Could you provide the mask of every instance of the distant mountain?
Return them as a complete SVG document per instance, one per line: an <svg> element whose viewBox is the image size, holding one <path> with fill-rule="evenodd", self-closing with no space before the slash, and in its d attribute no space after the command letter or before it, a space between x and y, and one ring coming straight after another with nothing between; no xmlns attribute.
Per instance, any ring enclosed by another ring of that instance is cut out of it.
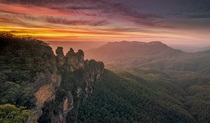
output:
<svg viewBox="0 0 210 123"><path fill-rule="evenodd" d="M146 68L162 70L166 70L187 71L197 71L201 72L210 73L210 51L199 52L193 53L189 53L176 49L174 49L161 42L157 41L147 43L143 42L133 42L123 41L121 42L111 42L104 45L98 48L89 50L86 51L86 58L91 59L96 59L105 62L106 64L110 64L120 66L132 66L140 68Z"/></svg>
<svg viewBox="0 0 210 123"><path fill-rule="evenodd" d="M167 45L175 49L179 49L186 52L195 52L204 51L202 46L189 45L183 44L184 45L180 44L171 44Z"/></svg>
<svg viewBox="0 0 210 123"><path fill-rule="evenodd" d="M182 51L173 49L164 44L160 42L151 42L147 43L143 42L131 42L123 41L121 42L110 42L98 48L86 51L87 55L85 56L88 58L96 58L103 61L107 62L119 62L119 61L123 63L132 59L139 60L139 58L144 57L144 60L149 59L152 57L157 56L158 58L161 57L170 57L176 55L180 55L184 53ZM144 56L147 55L147 57ZM143 62L145 61L140 61Z"/></svg>
<svg viewBox="0 0 210 123"><path fill-rule="evenodd" d="M210 50L210 46L202 48L200 48L200 51L203 51Z"/></svg>

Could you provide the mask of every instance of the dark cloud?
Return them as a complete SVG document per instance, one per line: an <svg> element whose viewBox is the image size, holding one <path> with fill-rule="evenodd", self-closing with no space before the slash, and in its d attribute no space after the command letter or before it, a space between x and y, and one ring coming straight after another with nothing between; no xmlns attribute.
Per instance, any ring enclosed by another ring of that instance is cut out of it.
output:
<svg viewBox="0 0 210 123"><path fill-rule="evenodd" d="M136 0L129 5L131 5L131 9L134 8L135 8L136 11L140 11L144 13L148 13L158 15L165 18L189 18L190 20L191 16L193 18L209 18L210 16L210 1L208 0L168 0L140 0L138 1Z"/></svg>
<svg viewBox="0 0 210 123"><path fill-rule="evenodd" d="M102 11L108 14L113 14L113 11L115 15L120 15L124 18L125 18L129 21L137 23L142 25L151 26L156 26L156 24L155 19L160 18L162 17L154 14L147 14L140 12L134 11L130 8L126 7L127 6L119 3L115 3L105 1L101 3L105 4L104 5L104 6L99 7L104 10Z"/></svg>
<svg viewBox="0 0 210 123"><path fill-rule="evenodd" d="M55 17L50 16L52 17L44 17L44 20L49 23L57 24L72 25L84 25L97 26L101 26L109 24L109 22L104 20L75 20L63 18Z"/></svg>
<svg viewBox="0 0 210 123"><path fill-rule="evenodd" d="M111 19L117 17L121 18L126 19L129 21L132 21L139 24L150 26L154 26L157 24L153 22L154 17L155 18L157 18L161 17L153 14L145 14L140 12L136 12L127 7L126 6L119 3L114 3L110 0L85 0L64 0L60 1L56 0L41 0L43 1L37 0L1 0L0 2L8 3L10 4L14 3L31 5L35 5L44 6L50 8L59 10L64 12L73 11L83 12L90 16L104 16L108 18L106 19ZM87 10L92 10L95 12L87 12Z"/></svg>
<svg viewBox="0 0 210 123"><path fill-rule="evenodd" d="M210 1L208 0L172 0L174 1L168 0L131 0L133 1L127 0L74 0L0 0L0 2L5 3L11 4L13 3L34 5L45 6L59 9L82 10L92 9L103 10L103 12L108 12L113 14L118 13L123 14L126 16L131 16L138 19L158 18L161 17L178 17L183 18L181 17L189 18L193 17L194 18L206 18L210 17ZM202 14L199 17L198 14ZM132 9L135 8L137 9Z"/></svg>

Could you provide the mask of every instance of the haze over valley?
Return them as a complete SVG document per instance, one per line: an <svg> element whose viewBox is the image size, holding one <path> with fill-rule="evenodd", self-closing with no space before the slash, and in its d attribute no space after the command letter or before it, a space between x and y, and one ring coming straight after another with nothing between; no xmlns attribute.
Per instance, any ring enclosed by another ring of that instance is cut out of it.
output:
<svg viewBox="0 0 210 123"><path fill-rule="evenodd" d="M107 41L102 41L98 42L94 41L78 41L80 42L74 41L47 41L47 43L53 48L54 52L58 46L60 46L64 48L64 51L66 54L69 49L69 47L74 48L76 50L81 49L85 50L89 50L92 49L97 48L109 42ZM175 48L173 49L177 49L187 52L198 52L208 50L210 49L210 46L202 45L201 46L195 45L189 45L185 44L187 45L175 44L165 44L168 45L170 47ZM122 42L120 41L110 41L113 42ZM135 41L138 42L145 42L143 41ZM159 41L160 42L164 43L165 42ZM149 42L153 42L151 41L146 41ZM131 41L130 41L128 42L133 42Z"/></svg>

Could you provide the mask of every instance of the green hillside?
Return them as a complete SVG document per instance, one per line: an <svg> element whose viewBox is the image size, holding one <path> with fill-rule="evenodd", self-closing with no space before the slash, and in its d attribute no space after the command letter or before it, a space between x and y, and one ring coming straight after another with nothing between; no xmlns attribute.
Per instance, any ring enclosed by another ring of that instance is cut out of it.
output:
<svg viewBox="0 0 210 123"><path fill-rule="evenodd" d="M105 122L140 122L138 121L144 122L175 123L183 123L190 122L188 123L199 122L210 122L210 115L208 114L210 107L210 100L205 98L203 100L196 94L204 95L209 93L204 90L209 90L210 88L206 87L206 88L195 84L189 85L184 90L184 83L182 87L181 82L178 84L171 78L161 73L154 71L149 71L139 70L135 69L135 75L130 72L121 72L117 74L107 70L105 71L103 79L94 86L94 91L80 107L79 114L79 122Z"/></svg>

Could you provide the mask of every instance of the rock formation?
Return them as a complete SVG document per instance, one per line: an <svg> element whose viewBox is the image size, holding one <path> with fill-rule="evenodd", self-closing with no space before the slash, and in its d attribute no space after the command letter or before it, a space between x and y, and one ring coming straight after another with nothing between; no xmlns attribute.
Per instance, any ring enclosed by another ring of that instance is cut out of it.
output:
<svg viewBox="0 0 210 123"><path fill-rule="evenodd" d="M95 60L85 61L84 58L84 52L81 50L77 50L79 51L75 53L73 49L71 47L70 49L66 56L63 55L62 47L58 47L56 51L57 55L56 57L58 69L59 69L62 75L62 80L61 85L56 93L55 99L46 103L46 105L43 109L43 115L44 116L40 117L39 121L42 122L50 121L54 123L66 123L67 117L68 117L69 122L77 122L77 115L79 106L88 96L88 94L92 92L94 82L98 81L103 73L104 69L104 64L101 62L96 62ZM54 106L53 108L49 109L50 106ZM47 113L50 116L46 117Z"/></svg>
<svg viewBox="0 0 210 123"><path fill-rule="evenodd" d="M58 47L56 50L56 55L57 53L56 60L58 67L62 67L64 65L65 61L65 57L63 52L63 48L62 47Z"/></svg>

